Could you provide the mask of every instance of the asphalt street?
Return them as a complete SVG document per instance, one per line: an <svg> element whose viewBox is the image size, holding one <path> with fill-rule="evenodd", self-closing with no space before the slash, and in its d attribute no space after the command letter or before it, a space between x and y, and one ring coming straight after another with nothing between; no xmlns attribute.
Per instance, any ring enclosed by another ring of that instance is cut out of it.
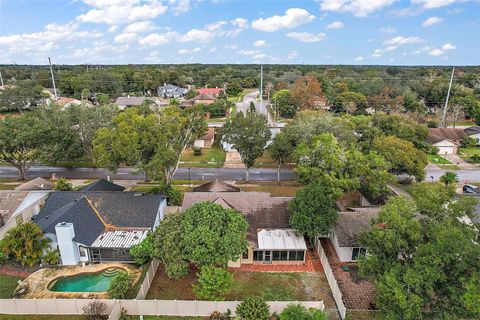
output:
<svg viewBox="0 0 480 320"><path fill-rule="evenodd" d="M59 177L63 177L71 179L93 179L104 178L109 175L112 179L131 180L136 180L144 178L143 174L137 174L135 169L131 168L120 168L116 173L112 173L105 169L101 168L72 168L41 166L34 166L28 171L28 178L43 177L49 177L54 173ZM245 179L245 169L223 168L185 168L179 168L175 174L173 179L188 180L212 180L216 179L225 180L237 181ZM250 171L250 180L255 181L275 181L277 177L277 173L276 169L262 168L257 169L253 168ZM476 182L480 182L480 168L469 170L456 170L460 182L465 183ZM427 166L426 181L437 181L440 176L444 174L446 170L430 167ZM0 166L0 178L18 178L18 172L14 167ZM291 169L282 169L281 180L295 180L296 178Z"/></svg>

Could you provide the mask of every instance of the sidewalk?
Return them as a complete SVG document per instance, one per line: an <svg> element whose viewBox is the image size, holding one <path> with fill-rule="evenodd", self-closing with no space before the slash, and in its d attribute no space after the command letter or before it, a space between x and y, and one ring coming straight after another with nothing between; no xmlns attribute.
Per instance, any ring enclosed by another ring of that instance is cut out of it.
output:
<svg viewBox="0 0 480 320"><path fill-rule="evenodd" d="M246 167L245 166L242 161L240 155L237 151L228 151L226 155L225 163L223 167L224 168L239 168L243 169Z"/></svg>

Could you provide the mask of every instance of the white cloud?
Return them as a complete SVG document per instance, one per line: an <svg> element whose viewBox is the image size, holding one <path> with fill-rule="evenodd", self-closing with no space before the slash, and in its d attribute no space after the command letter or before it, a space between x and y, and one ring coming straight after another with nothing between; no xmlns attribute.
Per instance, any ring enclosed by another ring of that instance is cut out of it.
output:
<svg viewBox="0 0 480 320"><path fill-rule="evenodd" d="M394 29L390 27L384 27L380 28L380 31L384 33L395 33L395 29Z"/></svg>
<svg viewBox="0 0 480 320"><path fill-rule="evenodd" d="M321 4L321 10L325 11L340 12L349 12L359 17L364 17L373 12L382 9L383 7L391 5L395 0L323 0Z"/></svg>
<svg viewBox="0 0 480 320"><path fill-rule="evenodd" d="M262 53L260 52L262 51L256 50L241 50L237 53L248 56L254 56Z"/></svg>
<svg viewBox="0 0 480 320"><path fill-rule="evenodd" d="M185 49L180 49L178 52L178 54L185 55L189 53L189 50Z"/></svg>
<svg viewBox="0 0 480 320"><path fill-rule="evenodd" d="M162 45L170 42L178 38L179 34L175 32L167 32L162 34L156 33L152 33L144 37L139 39L139 44L143 46L153 46Z"/></svg>
<svg viewBox="0 0 480 320"><path fill-rule="evenodd" d="M198 52L202 50L202 48L201 47L197 47L192 50L194 52Z"/></svg>
<svg viewBox="0 0 480 320"><path fill-rule="evenodd" d="M180 37L179 41L182 42L189 42L193 41L197 42L201 42L205 43L210 41L214 37L214 33L211 32L206 30L192 29L182 36Z"/></svg>
<svg viewBox="0 0 480 320"><path fill-rule="evenodd" d="M412 3L420 5L427 9L437 8L447 6L456 2L459 2L459 0L411 0Z"/></svg>
<svg viewBox="0 0 480 320"><path fill-rule="evenodd" d="M136 40L137 38L137 34L132 32L128 32L120 34L116 36L115 35L114 42L119 43L130 43Z"/></svg>
<svg viewBox="0 0 480 320"><path fill-rule="evenodd" d="M156 0L140 1L142 0L122 0L118 1L110 0L84 0L82 1L94 8L85 13L76 17L76 20L81 22L98 23L102 23L116 25L151 19L163 14L167 11L167 6Z"/></svg>
<svg viewBox="0 0 480 320"><path fill-rule="evenodd" d="M305 32L291 32L286 34L286 36L301 42L311 43L312 42L317 42L325 39L326 35L325 33L320 33L316 34Z"/></svg>
<svg viewBox="0 0 480 320"><path fill-rule="evenodd" d="M243 18L237 18L233 20L232 19L231 24L239 28L244 29L248 28L248 20Z"/></svg>
<svg viewBox="0 0 480 320"><path fill-rule="evenodd" d="M391 51L396 50L398 47L394 45L389 45L391 46L386 46L385 48L381 49L375 49L372 55L374 57L379 57L383 55L385 53Z"/></svg>
<svg viewBox="0 0 480 320"><path fill-rule="evenodd" d="M108 29L108 32L112 33L116 31L118 28L118 26L112 25L114 26L110 26Z"/></svg>
<svg viewBox="0 0 480 320"><path fill-rule="evenodd" d="M444 20L438 17L430 17L423 21L421 26L426 27L432 26L439 23L443 21Z"/></svg>
<svg viewBox="0 0 480 320"><path fill-rule="evenodd" d="M364 57L360 56L359 56L355 58L354 61L359 62L364 60Z"/></svg>
<svg viewBox="0 0 480 320"><path fill-rule="evenodd" d="M142 21L140 22L136 22L128 25L124 28L124 32L131 33L140 33L152 31L156 29L155 25L150 21Z"/></svg>
<svg viewBox="0 0 480 320"><path fill-rule="evenodd" d="M206 29L210 31L215 31L221 28L228 23L225 21L219 21L217 22L206 25Z"/></svg>
<svg viewBox="0 0 480 320"><path fill-rule="evenodd" d="M394 37L385 41L384 44L387 45L398 45L413 44L421 42L422 40L420 37L416 36L405 37L401 36L397 36L395 37Z"/></svg>
<svg viewBox="0 0 480 320"><path fill-rule="evenodd" d="M295 50L291 51L288 54L287 59L291 60L292 59L296 58L299 54L299 52Z"/></svg>
<svg viewBox="0 0 480 320"><path fill-rule="evenodd" d="M342 22L338 21L337 21L335 22L334 22L326 26L326 29L339 29L344 27L344 24Z"/></svg>
<svg viewBox="0 0 480 320"><path fill-rule="evenodd" d="M286 10L284 15L280 16L276 15L271 17L258 19L252 22L252 28L257 30L269 32L273 32L282 29L289 29L294 28L301 25L306 24L314 20L315 16L311 15L307 10L299 8L291 8Z"/></svg>
<svg viewBox="0 0 480 320"><path fill-rule="evenodd" d="M428 54L434 56L439 56L443 55L446 51L456 49L456 46L451 44L452 43L446 43L440 48L434 48L428 51Z"/></svg>
<svg viewBox="0 0 480 320"><path fill-rule="evenodd" d="M264 40L258 40L254 42L254 46L257 47L261 47L266 45L266 41Z"/></svg>
<svg viewBox="0 0 480 320"><path fill-rule="evenodd" d="M217 49L216 47L213 47L209 49L209 52L212 53L218 50Z"/></svg>
<svg viewBox="0 0 480 320"><path fill-rule="evenodd" d="M227 49L234 50L238 49L238 46L233 44L229 44L225 45L226 50Z"/></svg>
<svg viewBox="0 0 480 320"><path fill-rule="evenodd" d="M175 15L178 15L182 13L186 12L191 9L191 5L190 0L170 0L169 2Z"/></svg>

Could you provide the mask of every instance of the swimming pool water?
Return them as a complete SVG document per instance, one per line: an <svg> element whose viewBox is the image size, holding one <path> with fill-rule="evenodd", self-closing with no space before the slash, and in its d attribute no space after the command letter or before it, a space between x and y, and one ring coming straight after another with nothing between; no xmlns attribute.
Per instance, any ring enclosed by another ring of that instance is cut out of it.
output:
<svg viewBox="0 0 480 320"><path fill-rule="evenodd" d="M111 282L117 274L125 272L125 270L118 268L111 268L95 273L86 273L70 276L66 276L62 278L55 279L53 284L49 286L50 291L65 292L102 292L107 291Z"/></svg>

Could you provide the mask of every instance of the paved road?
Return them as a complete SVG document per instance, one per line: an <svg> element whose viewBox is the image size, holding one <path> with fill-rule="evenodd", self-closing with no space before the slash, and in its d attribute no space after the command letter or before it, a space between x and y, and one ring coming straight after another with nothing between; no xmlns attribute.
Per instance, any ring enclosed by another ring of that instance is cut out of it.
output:
<svg viewBox="0 0 480 320"><path fill-rule="evenodd" d="M40 166L33 166L28 173L29 178L42 177L50 177L53 172L59 177L65 177L71 179L91 179L104 178L108 175L114 179L130 180L143 179L143 174L135 174L135 169L129 168L121 168L114 174L105 169L99 168L71 168ZM190 178L193 180L211 180L215 179L226 180L244 180L245 176L245 170L233 168L190 168ZM263 168L261 169L250 169L250 179L253 181L276 181L276 169L271 169ZM476 182L480 182L480 168L472 170L456 170L460 182L465 183ZM428 166L426 177L428 181L437 181L440 176L444 174L446 170L444 170ZM18 178L18 173L14 167L10 167L0 166L0 178ZM174 176L174 179L189 180L189 170L186 168L179 168ZM296 178L292 170L283 168L281 178L283 180L293 180Z"/></svg>
<svg viewBox="0 0 480 320"><path fill-rule="evenodd" d="M135 173L136 170L132 168L120 168L116 173L112 173L105 169L99 168L69 168L41 166L33 166L28 173L28 178L43 177L50 177L53 172L58 177L64 177L70 179L92 179L105 178L108 174L112 179L131 180L143 179L144 175ZM190 179L195 180L211 180L215 179L236 181L245 179L245 170L232 168L190 168ZM277 170L264 168L258 169L251 168L250 171L250 180L255 181L273 181L277 179ZM8 167L2 166L0 169L0 178L18 178L17 170L13 167ZM186 168L179 168L175 174L173 179L189 180L189 170ZM281 177L282 180L295 180L296 178L292 171L293 170L283 169Z"/></svg>

